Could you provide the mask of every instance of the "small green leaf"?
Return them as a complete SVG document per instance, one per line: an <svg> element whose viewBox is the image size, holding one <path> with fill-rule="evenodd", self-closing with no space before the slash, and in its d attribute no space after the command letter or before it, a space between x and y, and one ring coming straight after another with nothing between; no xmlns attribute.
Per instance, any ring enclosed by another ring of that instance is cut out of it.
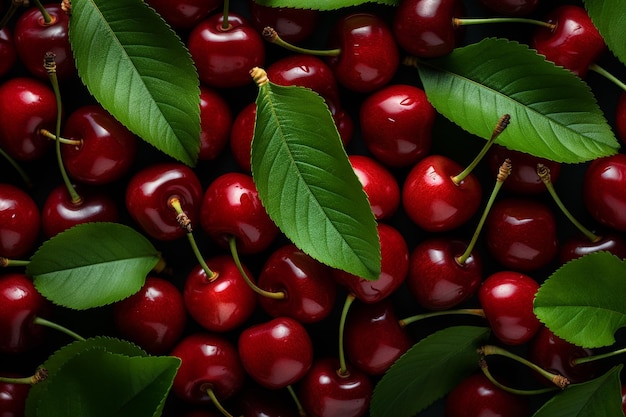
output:
<svg viewBox="0 0 626 417"><path fill-rule="evenodd" d="M395 362L375 387L371 401L370 412L372 417L411 417L420 412L445 395L455 386L479 367L479 357L477 350L489 335L489 328L469 326L454 326L436 332L417 343Z"/></svg>
<svg viewBox="0 0 626 417"><path fill-rule="evenodd" d="M574 344L588 348L592 348L611 345L615 342L614 333L620 328L626 326L626 307L623 296L626 292L626 262L607 252L595 252L569 262L558 269L544 282L538 291L534 303L534 313L556 335Z"/></svg>
<svg viewBox="0 0 626 417"><path fill-rule="evenodd" d="M570 385L564 390L555 395L549 400L535 413L532 417L625 417L622 408L620 373L622 364L613 368L601 377L583 383Z"/></svg>
<svg viewBox="0 0 626 417"><path fill-rule="evenodd" d="M146 276L159 260L159 253L147 239L130 227L114 223L87 223L76 226L57 235L44 243L31 258L26 270L27 274L33 277L36 288L42 295L58 305L79 310L102 306L121 300L137 292L145 282Z"/></svg>
<svg viewBox="0 0 626 417"><path fill-rule="evenodd" d="M268 7L287 7L301 9L308 9L324 11L337 10L337 9L361 5L367 3L376 3L391 6L397 6L401 0L318 0L314 1L306 0L256 0L256 3Z"/></svg>
<svg viewBox="0 0 626 417"><path fill-rule="evenodd" d="M608 47L623 64L626 64L626 33L623 29L626 25L626 14L624 8L624 2L621 0L584 0L584 4L590 17L605 41Z"/></svg>
<svg viewBox="0 0 626 417"><path fill-rule="evenodd" d="M196 164L200 141L200 105L198 76L189 53L180 39L155 11L142 0L73 0L69 29L69 38L79 75L95 99L130 130L161 151L186 164L192 166Z"/></svg>
<svg viewBox="0 0 626 417"><path fill-rule="evenodd" d="M420 76L429 100L440 113L472 134L486 139L490 137L496 121L504 114L511 115L511 123L496 142L508 148L559 162L572 163L582 162L617 153L619 144L587 84L572 73L547 61L533 50L519 43L502 39L487 38L477 43L457 49L445 57L421 61L417 64Z"/></svg>
<svg viewBox="0 0 626 417"><path fill-rule="evenodd" d="M377 279L380 274L380 245L374 216L363 188L349 161L329 110L323 99L311 90L300 87L284 87L269 82L260 86L256 102L257 112L251 159L253 176L260 198L272 219L289 239L303 251L321 262L366 279Z"/></svg>

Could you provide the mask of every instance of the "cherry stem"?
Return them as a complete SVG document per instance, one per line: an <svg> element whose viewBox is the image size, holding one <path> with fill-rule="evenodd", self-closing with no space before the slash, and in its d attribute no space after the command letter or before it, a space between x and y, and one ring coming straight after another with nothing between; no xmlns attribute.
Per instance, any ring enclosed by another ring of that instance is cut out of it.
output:
<svg viewBox="0 0 626 417"><path fill-rule="evenodd" d="M3 257L0 257L0 267L16 267L27 266L30 262L31 261L25 260L16 260Z"/></svg>
<svg viewBox="0 0 626 417"><path fill-rule="evenodd" d="M491 373L488 368L487 361L483 358L481 358L480 363L480 367L484 375L498 388L510 393L518 395L539 395L554 391L558 388L553 387L531 390L523 390L510 387L503 384L496 379Z"/></svg>
<svg viewBox="0 0 626 417"><path fill-rule="evenodd" d="M498 173L495 184L476 228L469 244L463 254L455 258L459 265L463 266L467 260L471 255L490 210L502 185L511 172L512 168L510 160L507 158L501 166Z"/></svg>
<svg viewBox="0 0 626 417"><path fill-rule="evenodd" d="M356 298L353 293L348 293L342 311L339 324L339 357L340 369L336 371L340 377L347 377L349 374L347 367L344 348L344 333L347 316L350 308Z"/></svg>
<svg viewBox="0 0 626 417"><path fill-rule="evenodd" d="M28 0L12 0L10 5L7 11L4 15L0 21L0 29L2 29L11 19L14 15L18 8L27 6L28 4Z"/></svg>
<svg viewBox="0 0 626 417"><path fill-rule="evenodd" d="M220 411L220 413L226 417L233 417L223 406L216 396L215 393L211 387L206 387L206 392L207 394L210 398L215 407Z"/></svg>
<svg viewBox="0 0 626 417"><path fill-rule="evenodd" d="M570 383L569 379L559 374L555 374L548 371L520 356L494 345L485 345L478 349L478 353L483 356L498 355L506 357L526 366L535 371L545 378L552 382L557 388L565 389Z"/></svg>
<svg viewBox="0 0 626 417"><path fill-rule="evenodd" d="M506 128L510 122L510 114L504 114L498 121L493 131L489 140L485 144L481 150L471 163L460 173L458 175L451 177L452 181L457 185L458 185L469 175L482 159L488 151L491 146L496 140L499 136Z"/></svg>
<svg viewBox="0 0 626 417"><path fill-rule="evenodd" d="M291 384L287 386L287 389L294 402L296 405L300 417L307 417L306 411L304 409L292 385Z"/></svg>
<svg viewBox="0 0 626 417"><path fill-rule="evenodd" d="M39 366L33 375L26 377L8 377L0 376L0 383L19 384L33 385L46 380L48 376L48 372L46 368L40 367Z"/></svg>
<svg viewBox="0 0 626 417"><path fill-rule="evenodd" d="M433 317L449 315L471 315L480 317L485 318L485 315L483 309L458 309L454 310L445 310L426 313L416 315L405 318L398 321L399 325L403 327L421 320Z"/></svg>
<svg viewBox="0 0 626 417"><path fill-rule="evenodd" d="M53 18L48 12L39 0L34 0L35 5L39 10L41 12L44 23L46 26L54 23L56 19Z"/></svg>
<svg viewBox="0 0 626 417"><path fill-rule="evenodd" d="M597 64L593 63L589 66L589 70L591 70L603 76L612 82L623 90L626 91L626 84L620 80L608 71Z"/></svg>
<svg viewBox="0 0 626 417"><path fill-rule="evenodd" d="M595 234L581 224L571 213L565 206L559 197L555 189L551 180L550 168L540 163L537 166L537 174L544 184L556 204L564 214L580 232L584 234L591 242L596 242L602 238Z"/></svg>
<svg viewBox="0 0 626 417"><path fill-rule="evenodd" d="M238 269L243 278L251 289L256 293L264 297L278 300L282 300L286 298L286 293L281 291L277 292L273 292L267 291L257 286L250 278L244 269L239 258L237 248L236 239L233 235L229 239L229 245L231 254Z"/></svg>
<svg viewBox="0 0 626 417"><path fill-rule="evenodd" d="M45 319L37 316L34 320L34 324L42 325L42 326L50 328L61 332L69 336L78 341L83 341L86 339L73 331L63 326Z"/></svg>
<svg viewBox="0 0 626 417"><path fill-rule="evenodd" d="M341 48L322 50L317 50L306 48L299 47L288 42L281 38L274 28L267 26L262 31L262 35L266 41L275 44L293 52L298 53L319 56L338 56L341 52Z"/></svg>
<svg viewBox="0 0 626 417"><path fill-rule="evenodd" d="M41 135L49 139L55 140L56 141L57 140L64 144L78 146L82 145L82 140L67 139L67 138L57 136L53 133L46 129L40 129L39 132Z"/></svg>
<svg viewBox="0 0 626 417"><path fill-rule="evenodd" d="M9 163L17 172L25 183L28 188L33 188L33 184L29 177L19 164L9 155L2 149L0 147L0 155L4 157Z"/></svg>
<svg viewBox="0 0 626 417"><path fill-rule="evenodd" d="M453 25L455 28L461 26L477 25L481 24L502 23L519 23L530 24L540 26L547 28L552 31L556 28L556 25L551 23L540 20L534 19L525 18L503 17L494 17L490 18L453 18Z"/></svg>
<svg viewBox="0 0 626 417"><path fill-rule="evenodd" d="M228 30L232 27L231 26L229 22L229 0L224 0L223 5L222 15L223 15L222 21L222 25L221 29L224 31Z"/></svg>
<svg viewBox="0 0 626 417"><path fill-rule="evenodd" d="M591 362L616 356L626 353L626 348L622 348L614 351L601 354L594 355L576 358L572 360L572 365L578 365Z"/></svg>

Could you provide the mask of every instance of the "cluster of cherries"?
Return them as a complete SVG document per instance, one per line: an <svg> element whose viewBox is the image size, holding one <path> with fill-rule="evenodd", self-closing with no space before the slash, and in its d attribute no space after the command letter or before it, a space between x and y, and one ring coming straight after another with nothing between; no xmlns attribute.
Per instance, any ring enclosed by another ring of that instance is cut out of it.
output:
<svg viewBox="0 0 626 417"><path fill-rule="evenodd" d="M0 29L0 148L6 160L0 187L0 257L8 266L0 276L0 372L7 378L30 372L12 359L48 354L55 343L38 319L54 316L56 310L37 291L16 260L28 258L40 243L77 224L96 221L128 223L149 237L162 251L168 267L147 277L142 290L104 310L106 333L135 342L150 354L178 356L182 361L165 409L166 416L207 417L216 415L346 417L366 416L376 380L417 341L409 323L441 314L468 314L492 328L495 343L525 351L533 363L574 383L591 379L600 369L592 364L574 365L573 359L594 353L558 338L533 315L533 298L547 270L594 251L606 250L626 259L626 155L620 153L585 164L580 195L584 197L584 216L597 230L586 229L565 209L552 184L570 167L491 144L514 118L494 122L494 136L467 167L438 149L436 126L443 124L418 83L397 80L410 69L402 66L403 54L428 59L447 54L464 41L462 27L480 22L462 18L467 5L459 0L402 0L397 7L366 6L332 12L266 7L250 1L230 12L222 0L146 0L180 35L195 62L200 80L201 134L198 166L194 169L157 153L124 127L81 89L69 44L67 8L54 1L39 7L3 2L1 14L15 13ZM371 281L322 265L287 240L265 212L251 175L250 152L256 112L255 89L248 70L263 66L273 83L308 87L324 97L378 222L382 261L380 279ZM474 9L520 21L548 10L531 30L520 29L532 48L584 79L607 49L581 4L545 5L536 0L475 0ZM481 372L460 383L445 399L446 417L497 415L511 417L532 415L526 398L498 388ZM1 416L21 416L29 384L0 383ZM56 74L66 106L61 137L55 136L58 97L41 62L48 51L55 54ZM616 134L626 140L626 95L621 95L614 110ZM314 51L293 45L313 45L326 21L333 21L326 50ZM59 140L62 164L72 185L58 182L53 149ZM559 206L577 229L559 230ZM488 203L484 193L485 179L497 184ZM478 224L471 241L465 232Z"/></svg>

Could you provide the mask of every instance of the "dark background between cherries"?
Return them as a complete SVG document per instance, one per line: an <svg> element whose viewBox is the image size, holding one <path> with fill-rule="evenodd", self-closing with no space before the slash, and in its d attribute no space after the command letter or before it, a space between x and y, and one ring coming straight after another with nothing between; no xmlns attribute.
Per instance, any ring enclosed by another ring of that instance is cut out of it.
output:
<svg viewBox="0 0 626 417"><path fill-rule="evenodd" d="M441 153L450 156L462 165L467 165L482 147L484 140L470 135L441 116L437 116L433 132L433 144L431 153ZM63 309L56 309L53 319L86 337L105 334L115 335L110 306L78 313ZM563 165L555 186L566 206L585 225L595 224L583 207L581 186L586 164ZM56 349L69 342L66 336L50 332L47 344L33 352L11 356L0 356L0 370L28 374ZM314 353L319 356L336 356L338 320L345 292L340 290L334 312L322 322L306 325L314 342ZM154 245L162 251L174 273L170 280L181 288L187 275L198 263L184 238L173 242L154 241ZM51 189L61 183L54 153L50 152L42 161L21 164L35 182L32 194L40 207ZM462 44L474 43L487 36L495 36L527 42L535 26L521 24L492 24L465 27ZM141 141L135 165L126 177L106 187L122 208L126 183L133 173L155 162L170 160L167 156ZM590 72L586 78L610 124L614 127L615 107L621 90L597 74ZM391 17L393 8L370 4L360 7L322 13L317 32L307 45L324 46L332 23L340 16L356 10L367 10L387 18ZM200 161L195 169L204 189L220 174L229 171L240 171L227 147L215 161ZM349 154L369 154L360 138L358 119L359 105L367 95L348 91L340 87L341 103L355 121L355 132L347 148ZM486 321L476 318L453 316L432 319L408 326L416 341L438 329L456 324L486 325ZM404 236L410 249L428 235L412 223L400 207L395 215L386 222L396 227ZM79 81L62 84L62 97L66 115L79 106L93 101ZM257 89L251 84L245 87L221 91L229 103L234 117L246 105L255 100ZM406 317L423 311L403 285L392 297L398 317ZM288 241L280 236L270 249L260 254L243 256L243 262L257 274L269 254ZM548 193L530 198L542 200L554 209L560 236L571 236L576 230L555 207ZM605 53L598 63L622 80L626 80L626 68L609 53ZM223 251L197 228L195 236L204 255L208 257ZM417 70L401 66L392 83L404 83L420 85ZM550 10L560 4L583 4L578 1L543 0L531 17L541 18ZM494 178L484 161L476 169L486 196L492 186ZM192 408L170 395L165 410L165 416L183 415L183 410ZM465 0L466 17L481 17L493 15L479 5L478 0ZM0 165L0 181L21 186L21 180L9 165L3 162ZM278 58L291 54L277 46L266 44L266 67ZM474 218L455 231L455 235L469 239L477 223L482 208ZM479 241L479 250L485 262L485 276L499 269ZM248 16L247 1L235 0L231 2L231 11ZM541 283L557 266L556 262L531 275ZM443 402L439 401L420 416L443 416ZM390 169L400 186L410 167ZM512 382L527 375L514 366L509 369ZM25 73L18 63L15 69L0 81ZM249 323L265 321L268 316L259 310ZM189 318L186 333L202 329ZM120 221L137 227L122 209ZM475 297L461 305L478 307ZM226 335L236 341L239 332L234 331ZM510 365L496 362L493 367ZM180 33L184 41L187 33ZM546 398L532 400L538 403ZM618 343L626 338L619 337ZM506 195L506 189L499 198Z"/></svg>

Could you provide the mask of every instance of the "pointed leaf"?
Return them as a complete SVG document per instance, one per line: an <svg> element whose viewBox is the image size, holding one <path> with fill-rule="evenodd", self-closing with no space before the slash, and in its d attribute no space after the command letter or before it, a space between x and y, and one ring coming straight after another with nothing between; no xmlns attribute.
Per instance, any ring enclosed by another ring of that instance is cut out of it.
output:
<svg viewBox="0 0 626 417"><path fill-rule="evenodd" d="M479 367L479 357L477 350L490 333L488 328L469 326L454 326L439 331L425 338L411 348L393 364L376 386L371 401L370 412L372 417L412 417L445 395L455 386Z"/></svg>
<svg viewBox="0 0 626 417"><path fill-rule="evenodd" d="M626 16L623 0L584 0L585 7L594 24L603 37L608 47L623 64L626 64L626 33L623 29L626 25Z"/></svg>
<svg viewBox="0 0 626 417"><path fill-rule="evenodd" d="M539 319L558 336L574 344L589 348L613 345L615 341L614 334L619 328L626 326L626 305L622 296L626 293L626 262L607 252L595 252L569 262L558 269L544 282L538 291L534 303L534 312Z"/></svg>
<svg viewBox="0 0 626 417"><path fill-rule="evenodd" d="M533 50L516 42L501 39L487 38L477 43L457 49L447 56L418 63L418 70L429 100L440 113L472 134L485 138L490 138L495 122L504 114L511 114L511 123L496 142L512 149L559 162L577 163L617 153L619 144L588 86L572 73L547 61Z"/></svg>
<svg viewBox="0 0 626 417"><path fill-rule="evenodd" d="M311 90L300 87L284 87L269 82L260 86L257 98L257 116L252 147L252 173L260 198L272 219L290 240L303 251L319 261L367 279L377 279L380 273L380 245L374 216L363 188L348 159L329 110L322 98Z"/></svg>
<svg viewBox="0 0 626 417"><path fill-rule="evenodd" d="M532 417L623 417L620 376L622 364L613 368L608 372L602 376L590 381L583 383L571 385L548 400Z"/></svg>
<svg viewBox="0 0 626 417"><path fill-rule="evenodd" d="M199 149L200 136L199 83L197 74L190 55L181 40L154 10L141 0L73 0L69 29L69 37L79 75L95 99L130 130L161 151L190 166L195 165Z"/></svg>
<svg viewBox="0 0 626 417"><path fill-rule="evenodd" d="M128 226L114 223L86 223L62 232L44 243L31 258L26 270L27 274L34 277L34 284L41 294L56 304L78 310L102 306L121 300L137 292L145 282L146 276L159 260L159 253L145 237Z"/></svg>
<svg viewBox="0 0 626 417"><path fill-rule="evenodd" d="M313 2L309 0L255 0L258 4L269 7L285 7L305 9L310 9L324 11L335 10L348 7L356 6L367 3L375 3L392 6L396 6L399 4L399 0L317 0Z"/></svg>

